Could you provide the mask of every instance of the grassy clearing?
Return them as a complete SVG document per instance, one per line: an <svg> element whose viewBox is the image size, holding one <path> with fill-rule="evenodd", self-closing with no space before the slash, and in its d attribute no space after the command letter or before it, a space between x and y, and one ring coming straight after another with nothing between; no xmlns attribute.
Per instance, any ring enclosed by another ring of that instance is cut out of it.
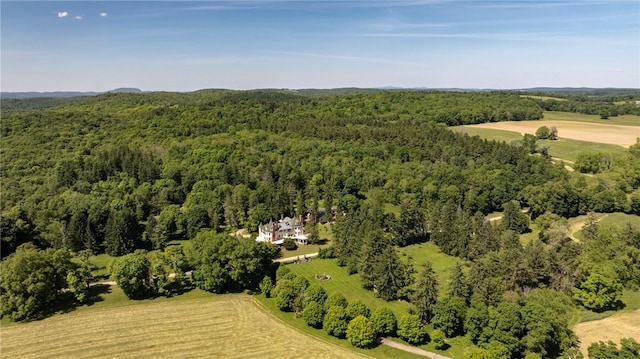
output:
<svg viewBox="0 0 640 359"><path fill-rule="evenodd" d="M549 148L549 154L553 157L555 157L573 162L575 162L579 154L587 152L589 153L596 152L604 153L614 155L622 155L629 152L626 148L616 145L584 141L561 138L555 141L545 140L541 140L537 141L538 147L541 148L545 146Z"/></svg>
<svg viewBox="0 0 640 359"><path fill-rule="evenodd" d="M145 357L164 358L187 357L219 357L232 358L263 357L286 358L313 357L334 358L353 358L361 356L354 352L303 334L279 321L256 304L254 299L245 295L214 295L203 292L196 292L165 300L141 301L127 301L127 305L97 308L90 311L81 311L53 317L40 321L1 328L3 357L26 358L57 357L69 358L74 357L100 358L105 357Z"/></svg>
<svg viewBox="0 0 640 359"><path fill-rule="evenodd" d="M628 224L631 224L636 230L640 230L640 216L616 212L617 213L601 214L596 214L599 226L604 226L616 228L622 228ZM574 217L569 219L570 230L569 235L571 239L581 240L583 239L582 230L588 216L584 215L582 216Z"/></svg>
<svg viewBox="0 0 640 359"><path fill-rule="evenodd" d="M599 115L588 115L576 113L546 111L548 112L544 112L542 121L575 121L582 122L606 124L630 126L640 126L640 116L632 115L627 115L612 117L606 120L601 119Z"/></svg>
<svg viewBox="0 0 640 359"><path fill-rule="evenodd" d="M457 262L462 262L461 259L443 253L438 246L431 242L427 242L404 247L399 250L402 260L406 261L414 265L416 271L416 275L419 275L422 266L425 262L430 261L437 276L439 293L439 297L444 298L452 272Z"/></svg>
<svg viewBox="0 0 640 359"><path fill-rule="evenodd" d="M548 100L563 101L568 101L567 99L549 96L545 96L527 95L522 95L519 97L525 98L538 99L546 101Z"/></svg>

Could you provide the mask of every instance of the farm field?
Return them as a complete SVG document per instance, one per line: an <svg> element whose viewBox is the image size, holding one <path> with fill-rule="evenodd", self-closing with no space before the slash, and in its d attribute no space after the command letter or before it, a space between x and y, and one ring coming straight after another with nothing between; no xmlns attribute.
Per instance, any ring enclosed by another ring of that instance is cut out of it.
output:
<svg viewBox="0 0 640 359"><path fill-rule="evenodd" d="M616 145L561 138L555 141L547 140L541 140L537 141L538 147L547 146L549 150L549 154L553 157L572 162L574 162L580 153L589 152L601 152L615 155L628 153L627 149L622 146ZM522 133L505 130L494 129L482 127L477 125L462 126L452 127L453 130L491 140L503 141L509 143L515 141L521 141L523 138ZM535 122L538 126L533 131L544 124L540 122ZM560 131L559 135L563 136Z"/></svg>
<svg viewBox="0 0 640 359"><path fill-rule="evenodd" d="M580 341L580 349L586 358L588 346L594 342L611 340L617 343L623 338L631 337L640 342L640 308L632 312L619 313L604 319L580 323L573 328Z"/></svg>
<svg viewBox="0 0 640 359"><path fill-rule="evenodd" d="M244 295L213 295L199 291L167 300L131 302L119 306L98 308L54 316L41 321L1 327L2 357L25 358L81 357L88 358L116 357L120 358L135 357L174 358L179 357L214 357L237 358L263 357L284 358L356 358L361 356L354 352L311 337L291 328L264 310L251 297Z"/></svg>
<svg viewBox="0 0 640 359"><path fill-rule="evenodd" d="M520 121L500 122L486 123L474 125L469 125L464 127L475 127L487 129L493 129L509 131L524 134L535 134L536 130L543 125L549 127L556 127L560 138L616 145L627 147L636 143L637 138L640 137L640 128L636 126L617 125L598 123L559 120L545 120L541 121Z"/></svg>
<svg viewBox="0 0 640 359"><path fill-rule="evenodd" d="M573 121L604 124L615 125L636 126L640 126L640 116L632 115L615 116L605 120L600 118L598 115L590 115L568 112L547 111L543 113L544 117L541 121Z"/></svg>

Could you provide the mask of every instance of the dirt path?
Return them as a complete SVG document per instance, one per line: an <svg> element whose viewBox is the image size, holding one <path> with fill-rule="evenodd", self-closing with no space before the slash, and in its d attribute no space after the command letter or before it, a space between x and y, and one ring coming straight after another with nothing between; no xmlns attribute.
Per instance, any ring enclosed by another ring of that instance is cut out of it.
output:
<svg viewBox="0 0 640 359"><path fill-rule="evenodd" d="M568 237L577 242L581 242L580 241L579 239L575 237L575 233L582 229L584 226L587 220L587 216L584 216L586 217L582 220L572 224L569 229L568 236ZM597 223L608 216L608 214L603 214L596 219L596 223Z"/></svg>
<svg viewBox="0 0 640 359"><path fill-rule="evenodd" d="M379 342L383 345L389 346L403 351L422 356L433 359L451 359L451 358L434 353L424 350L414 346L404 344L386 339L387 338L381 338Z"/></svg>
<svg viewBox="0 0 640 359"><path fill-rule="evenodd" d="M318 256L318 252L314 252L316 253L311 253L304 255L293 256L284 258L280 258L273 261L283 263L292 262L307 258L314 258Z"/></svg>

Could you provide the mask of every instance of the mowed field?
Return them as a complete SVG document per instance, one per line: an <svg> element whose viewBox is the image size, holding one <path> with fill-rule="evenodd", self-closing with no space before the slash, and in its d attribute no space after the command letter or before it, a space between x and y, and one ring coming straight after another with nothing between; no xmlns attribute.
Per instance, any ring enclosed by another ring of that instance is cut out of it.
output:
<svg viewBox="0 0 640 359"><path fill-rule="evenodd" d="M536 130L541 126L556 127L560 138L565 138L584 141L616 145L627 147L636 143L637 138L640 137L640 127L586 122L553 120L545 120L543 121L522 121L500 122L486 123L474 125L464 126L515 132L522 134L535 134Z"/></svg>
<svg viewBox="0 0 640 359"><path fill-rule="evenodd" d="M214 358L358 358L363 356L304 334L288 326L267 312L248 295L211 295L203 292L191 298L177 298L161 301L144 301L144 306L135 304L74 312L62 315L57 315L41 321L0 327L0 356L6 358Z"/></svg>
<svg viewBox="0 0 640 359"><path fill-rule="evenodd" d="M640 342L640 309L630 312L617 314L604 319L580 323L573 328L580 341L580 349L586 357L588 346L594 342L611 340L616 343L619 343L620 339L631 337Z"/></svg>

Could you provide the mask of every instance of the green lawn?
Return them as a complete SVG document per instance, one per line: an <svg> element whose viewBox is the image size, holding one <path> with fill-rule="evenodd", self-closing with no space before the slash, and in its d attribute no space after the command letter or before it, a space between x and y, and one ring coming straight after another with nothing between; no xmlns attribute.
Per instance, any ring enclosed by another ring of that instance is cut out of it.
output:
<svg viewBox="0 0 640 359"><path fill-rule="evenodd" d="M599 223L604 226L610 226L619 228L625 226L629 223L637 230L640 230L640 216L634 215L617 212L615 213L611 213L606 215Z"/></svg>
<svg viewBox="0 0 640 359"><path fill-rule="evenodd" d="M97 282L99 281L108 279L109 275L108 267L112 260L113 260L117 257L113 257L107 254L100 254L93 256L89 257L89 261L94 267L92 274ZM75 257L71 260L77 263L79 262L79 258Z"/></svg>
<svg viewBox="0 0 640 359"><path fill-rule="evenodd" d="M543 113L544 117L541 121L549 120L558 121L569 121L586 122L617 125L634 126L640 126L640 116L634 115L627 115L612 117L606 120L601 119L599 115L589 115L567 112L547 111Z"/></svg>
<svg viewBox="0 0 640 359"><path fill-rule="evenodd" d="M399 250L402 260L406 261L414 265L416 271L416 275L419 275L421 267L425 262L430 261L436 274L438 282L439 295L440 299L444 296L448 287L448 283L450 279L451 273L457 262L461 262L463 260L443 253L438 246L431 242L427 242L404 247Z"/></svg>
<svg viewBox="0 0 640 359"><path fill-rule="evenodd" d="M596 214L599 220L598 223L599 226L608 226L616 228L621 228L625 226L629 223L637 230L640 230L640 216L616 212L617 213L601 214ZM576 239L583 240L582 232L582 228L588 216L584 215L569 219L569 224L574 232L573 235Z"/></svg>
<svg viewBox="0 0 640 359"><path fill-rule="evenodd" d="M387 306L399 317L407 313L410 306L408 303L400 301L385 302L385 301L376 297L373 292L362 288L358 274L348 275L346 267L337 267L335 259L314 259L310 262L299 264L292 264L288 265L292 272L308 279L310 283L317 283L324 287L328 293L338 292L344 295L349 301L355 300L359 300L372 309L382 305ZM328 274L332 279L325 281L319 281L315 278L316 274Z"/></svg>
<svg viewBox="0 0 640 359"><path fill-rule="evenodd" d="M585 322L597 320L609 317L613 315L626 312L630 312L635 310L640 309L640 291L632 291L625 288L622 295L621 300L624 304L624 308L617 310L611 310L598 313L581 308L578 310L577 317L578 321L574 320L571 324L574 325L580 322Z"/></svg>

